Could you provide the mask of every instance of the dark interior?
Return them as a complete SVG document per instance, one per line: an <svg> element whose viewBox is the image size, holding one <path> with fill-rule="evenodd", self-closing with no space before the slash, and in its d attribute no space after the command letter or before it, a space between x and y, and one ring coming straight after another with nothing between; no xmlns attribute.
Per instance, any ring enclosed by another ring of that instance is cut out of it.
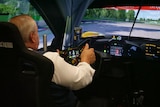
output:
<svg viewBox="0 0 160 107"><path fill-rule="evenodd" d="M50 81L54 72L54 66L52 62L51 61L40 54L33 51L28 50L25 46L19 32L17 27L14 25L8 22L0 22L0 39L1 44L0 48L1 70L0 76L1 84L1 93L0 91L1 97L1 104L6 107L47 107L49 103L50 95L50 85L51 81Z"/></svg>

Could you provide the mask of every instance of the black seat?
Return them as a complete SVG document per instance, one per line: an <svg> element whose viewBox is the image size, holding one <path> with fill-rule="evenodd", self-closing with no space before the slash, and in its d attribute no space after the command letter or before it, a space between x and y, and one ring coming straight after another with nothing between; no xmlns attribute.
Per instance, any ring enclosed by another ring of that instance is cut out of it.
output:
<svg viewBox="0 0 160 107"><path fill-rule="evenodd" d="M21 37L20 33L15 25L11 23L7 22L0 22L0 84L0 106L9 107L48 107L49 101L50 84L53 73L54 67L52 62L48 59L42 55L33 51L28 50L25 46Z"/></svg>

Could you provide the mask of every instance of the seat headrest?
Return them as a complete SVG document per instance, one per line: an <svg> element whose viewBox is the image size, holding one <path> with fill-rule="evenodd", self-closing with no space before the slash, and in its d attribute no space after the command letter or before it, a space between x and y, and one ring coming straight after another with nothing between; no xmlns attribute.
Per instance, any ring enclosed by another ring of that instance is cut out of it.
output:
<svg viewBox="0 0 160 107"><path fill-rule="evenodd" d="M20 51L26 48L21 36L21 35L16 25L13 24L9 22L0 22L0 49L4 49L5 48L9 49L13 49L17 51Z"/></svg>

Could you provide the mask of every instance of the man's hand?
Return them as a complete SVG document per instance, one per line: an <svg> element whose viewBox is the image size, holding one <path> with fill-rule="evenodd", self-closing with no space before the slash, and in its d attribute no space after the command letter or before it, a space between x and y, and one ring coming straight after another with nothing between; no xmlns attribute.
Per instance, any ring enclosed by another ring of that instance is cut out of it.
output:
<svg viewBox="0 0 160 107"><path fill-rule="evenodd" d="M60 54L60 50L58 49L56 49L57 53Z"/></svg>
<svg viewBox="0 0 160 107"><path fill-rule="evenodd" d="M87 42L86 45L84 47L82 52L80 56L81 58L81 62L87 62L89 64L93 64L96 60L95 51L94 53L94 48L89 48L89 44Z"/></svg>

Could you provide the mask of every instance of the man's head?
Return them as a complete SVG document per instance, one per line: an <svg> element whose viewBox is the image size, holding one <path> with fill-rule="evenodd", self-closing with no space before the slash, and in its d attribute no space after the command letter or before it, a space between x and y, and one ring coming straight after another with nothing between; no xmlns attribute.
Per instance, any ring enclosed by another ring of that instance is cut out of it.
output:
<svg viewBox="0 0 160 107"><path fill-rule="evenodd" d="M24 42L27 48L31 48L35 50L39 49L38 48L39 43L38 28L36 24L36 23L33 18L28 15L21 15L13 17L8 21L16 25L18 28L22 36Z"/></svg>

